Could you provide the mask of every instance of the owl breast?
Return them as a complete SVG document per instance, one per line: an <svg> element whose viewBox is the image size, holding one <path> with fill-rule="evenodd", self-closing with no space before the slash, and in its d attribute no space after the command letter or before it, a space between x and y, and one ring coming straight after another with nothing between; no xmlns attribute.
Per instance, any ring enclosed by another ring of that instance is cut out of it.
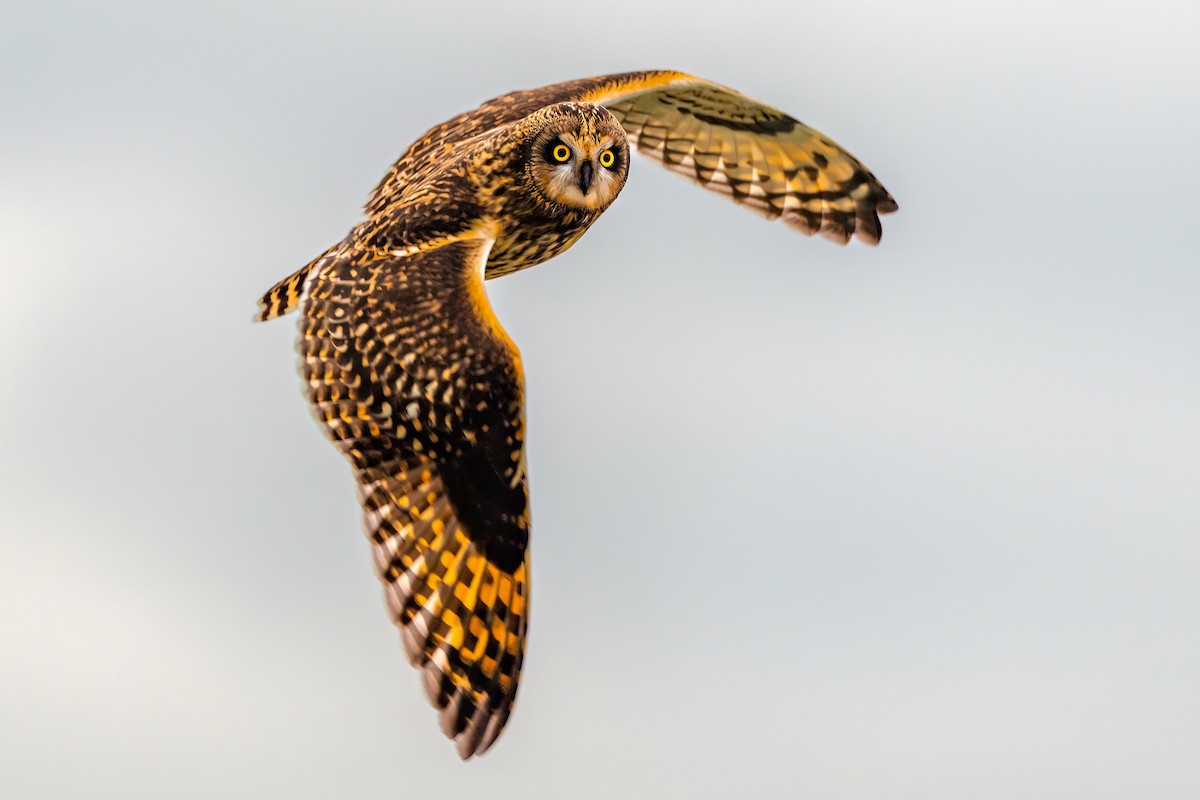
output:
<svg viewBox="0 0 1200 800"><path fill-rule="evenodd" d="M571 212L554 216L546 215L527 209L520 209L526 213L512 213L499 217L507 220L491 250L485 269L486 278L493 278L512 273L541 263L569 249L598 217L598 213Z"/></svg>

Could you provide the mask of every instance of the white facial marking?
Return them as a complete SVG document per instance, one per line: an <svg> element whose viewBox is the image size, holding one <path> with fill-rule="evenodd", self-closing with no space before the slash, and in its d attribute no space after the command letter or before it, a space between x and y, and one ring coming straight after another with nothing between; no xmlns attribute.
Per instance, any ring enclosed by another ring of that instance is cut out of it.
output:
<svg viewBox="0 0 1200 800"><path fill-rule="evenodd" d="M548 189L550 196L564 205L592 210L603 208L612 202L620 188L619 177L615 169L601 166L598 161L600 154L608 143L595 144L580 141L570 133L564 133L559 138L572 149L572 159L564 164L549 163ZM586 195L579 189L579 168L584 161L591 162L593 169L593 178ZM614 144L610 149L617 150Z"/></svg>

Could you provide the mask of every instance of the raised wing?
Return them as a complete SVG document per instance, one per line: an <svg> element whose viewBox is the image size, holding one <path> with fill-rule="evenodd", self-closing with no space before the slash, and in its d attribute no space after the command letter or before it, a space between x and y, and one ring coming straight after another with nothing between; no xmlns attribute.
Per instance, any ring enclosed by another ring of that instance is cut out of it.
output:
<svg viewBox="0 0 1200 800"><path fill-rule="evenodd" d="M511 713L523 657L527 615L529 518L524 457L523 376L518 351L495 320L482 289L482 268L492 241L478 238L455 241L404 257L371 261L336 261L320 268L304 305L304 370L311 399L330 436L354 466L367 529L392 619L400 628L409 661L423 670L426 691L463 759L484 751L495 741Z"/></svg>
<svg viewBox="0 0 1200 800"><path fill-rule="evenodd" d="M600 76L502 95L429 131L403 154L374 192L367 209L376 214L435 162L435 156L453 145L519 119L544 106L565 101L590 102L606 107L619 119L637 150L698 184L772 219L779 218L805 234L819 233L842 244L855 235L868 244L878 243L881 232L879 214L896 210L898 204L867 168L832 140L781 111L718 84L675 71L652 71Z"/></svg>
<svg viewBox="0 0 1200 800"><path fill-rule="evenodd" d="M878 214L893 211L898 207L888 192L859 161L827 137L782 112L717 84L688 76L666 77L599 88L589 95L592 101L605 106L619 119L637 150L689 179L771 219L782 218L784 222L806 234L820 233L835 242L846 243L854 235L869 245L878 243L882 231Z"/></svg>

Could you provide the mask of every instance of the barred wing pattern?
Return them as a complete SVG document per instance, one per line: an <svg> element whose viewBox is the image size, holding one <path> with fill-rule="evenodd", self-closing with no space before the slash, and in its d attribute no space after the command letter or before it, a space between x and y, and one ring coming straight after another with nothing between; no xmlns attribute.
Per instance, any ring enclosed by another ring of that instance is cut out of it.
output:
<svg viewBox="0 0 1200 800"><path fill-rule="evenodd" d="M879 214L897 209L896 202L861 163L830 139L784 113L718 85L693 79L680 81L620 99L598 98L621 122L635 149L701 186L717 192L770 219L782 218L785 223L807 235L818 233L842 245L855 235L866 244L877 244L881 237Z"/></svg>
<svg viewBox="0 0 1200 800"><path fill-rule="evenodd" d="M377 572L383 582L390 615L399 627L409 660L423 671L426 691L462 758L483 752L495 741L511 713L523 658L527 622L529 518L524 459L523 375L518 352L493 316L482 289L482 269L491 241L471 238L394 259L337 258L320 267L304 305L304 371L311 400L332 441L347 455L355 470Z"/></svg>

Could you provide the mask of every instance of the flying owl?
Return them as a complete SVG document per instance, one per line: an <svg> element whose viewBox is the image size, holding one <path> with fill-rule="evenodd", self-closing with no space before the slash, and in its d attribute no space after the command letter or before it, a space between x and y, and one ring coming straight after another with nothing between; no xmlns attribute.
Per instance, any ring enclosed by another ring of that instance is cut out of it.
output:
<svg viewBox="0 0 1200 800"><path fill-rule="evenodd" d="M631 149L763 216L844 244L853 236L875 245L881 233L879 215L897 209L894 199L862 164L830 139L782 112L715 83L672 70L599 76L503 95L431 129L404 152L371 194L364 219L344 239L262 296L257 319L267 320L301 308L303 371L310 401L327 434L353 465L378 575L410 662L422 670L425 689L462 759L487 751L505 726L516 696L528 622L530 521L524 442L524 382L520 353L489 307L482 281L541 263L567 250L614 201L627 181Z"/></svg>

